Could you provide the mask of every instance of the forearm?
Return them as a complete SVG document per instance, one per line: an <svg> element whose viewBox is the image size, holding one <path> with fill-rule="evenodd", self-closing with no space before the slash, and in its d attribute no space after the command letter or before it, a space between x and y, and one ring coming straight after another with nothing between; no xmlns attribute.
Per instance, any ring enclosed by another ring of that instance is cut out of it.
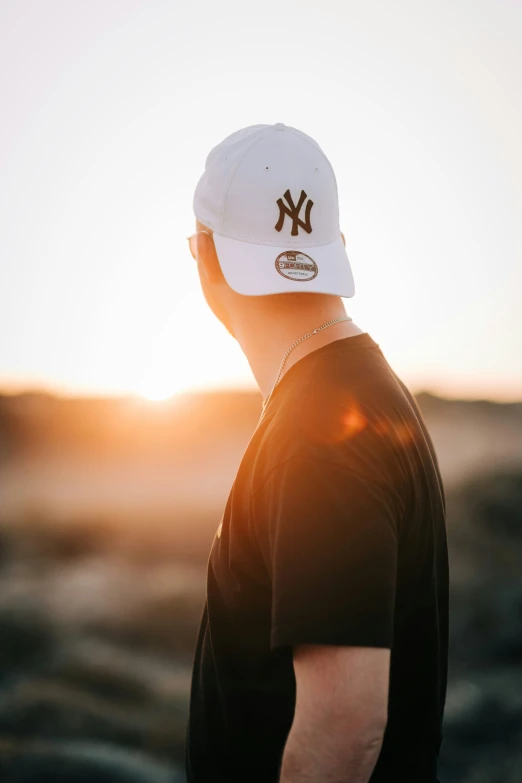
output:
<svg viewBox="0 0 522 783"><path fill-rule="evenodd" d="M380 752L382 744L382 732L349 728L341 732L338 725L332 725L329 721L313 719L309 721L299 721L295 720L287 740L283 755L279 783L368 783Z"/></svg>

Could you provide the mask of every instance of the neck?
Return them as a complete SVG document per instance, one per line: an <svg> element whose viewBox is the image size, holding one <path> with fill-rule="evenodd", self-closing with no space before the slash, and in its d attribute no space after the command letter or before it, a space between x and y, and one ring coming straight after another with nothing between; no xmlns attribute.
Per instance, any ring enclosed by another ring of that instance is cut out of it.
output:
<svg viewBox="0 0 522 783"><path fill-rule="evenodd" d="M264 399L267 399L274 385L284 354L296 340L331 320L346 317L346 312L342 300L337 297L316 297L310 295L305 302L299 303L299 307L287 308L281 306L267 307L257 302L246 307L243 313L238 314L234 324L234 334L246 356ZM285 363L282 376L298 361L308 354L335 340L363 333L352 321L343 321L332 326L300 343L289 355Z"/></svg>

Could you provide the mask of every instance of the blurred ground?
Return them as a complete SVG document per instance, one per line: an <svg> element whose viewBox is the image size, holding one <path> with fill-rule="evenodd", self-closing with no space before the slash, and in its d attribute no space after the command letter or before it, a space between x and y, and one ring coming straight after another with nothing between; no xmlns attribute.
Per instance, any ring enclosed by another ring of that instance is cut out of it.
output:
<svg viewBox="0 0 522 783"><path fill-rule="evenodd" d="M166 404L136 400L66 400L43 395L0 396L0 780L12 783L50 781L181 782L191 660L204 597L205 568L208 552L236 468L258 418L261 403L256 393L219 393L181 396ZM441 768L442 783L521 783L522 771L522 404L450 401L423 394L418 399L435 442L447 490L452 589L450 682Z"/></svg>

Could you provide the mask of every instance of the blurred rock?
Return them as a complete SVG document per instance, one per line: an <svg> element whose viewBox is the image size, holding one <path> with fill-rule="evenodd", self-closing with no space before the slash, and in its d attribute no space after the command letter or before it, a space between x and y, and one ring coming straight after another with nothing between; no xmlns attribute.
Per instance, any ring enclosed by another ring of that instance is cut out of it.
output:
<svg viewBox="0 0 522 783"><path fill-rule="evenodd" d="M454 488L448 495L448 528L452 579L450 625L450 676L442 753L441 780L446 783L521 783L522 773L522 471L502 471L484 472Z"/></svg>
<svg viewBox="0 0 522 783"><path fill-rule="evenodd" d="M3 783L184 783L185 777L180 767L163 765L149 759L143 754L135 752L131 753L118 748L97 743L58 743L45 745L42 742L24 745L0 740L0 778Z"/></svg>

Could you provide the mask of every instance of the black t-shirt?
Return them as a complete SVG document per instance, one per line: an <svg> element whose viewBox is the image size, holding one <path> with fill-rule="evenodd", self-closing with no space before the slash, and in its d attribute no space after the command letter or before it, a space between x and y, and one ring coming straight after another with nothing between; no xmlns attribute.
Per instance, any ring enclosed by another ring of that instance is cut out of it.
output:
<svg viewBox="0 0 522 783"><path fill-rule="evenodd" d="M246 449L212 546L208 564L207 595L195 654L186 747L186 770L189 783L277 783L286 739L292 724L295 704L295 679L291 645L314 644L391 648L389 715L382 749L371 779L372 783L431 783L435 782L447 677L448 614L448 571L444 494L433 446L415 401L388 364L377 344L366 333L333 342L308 354L289 369L274 392L264 416Z"/></svg>

